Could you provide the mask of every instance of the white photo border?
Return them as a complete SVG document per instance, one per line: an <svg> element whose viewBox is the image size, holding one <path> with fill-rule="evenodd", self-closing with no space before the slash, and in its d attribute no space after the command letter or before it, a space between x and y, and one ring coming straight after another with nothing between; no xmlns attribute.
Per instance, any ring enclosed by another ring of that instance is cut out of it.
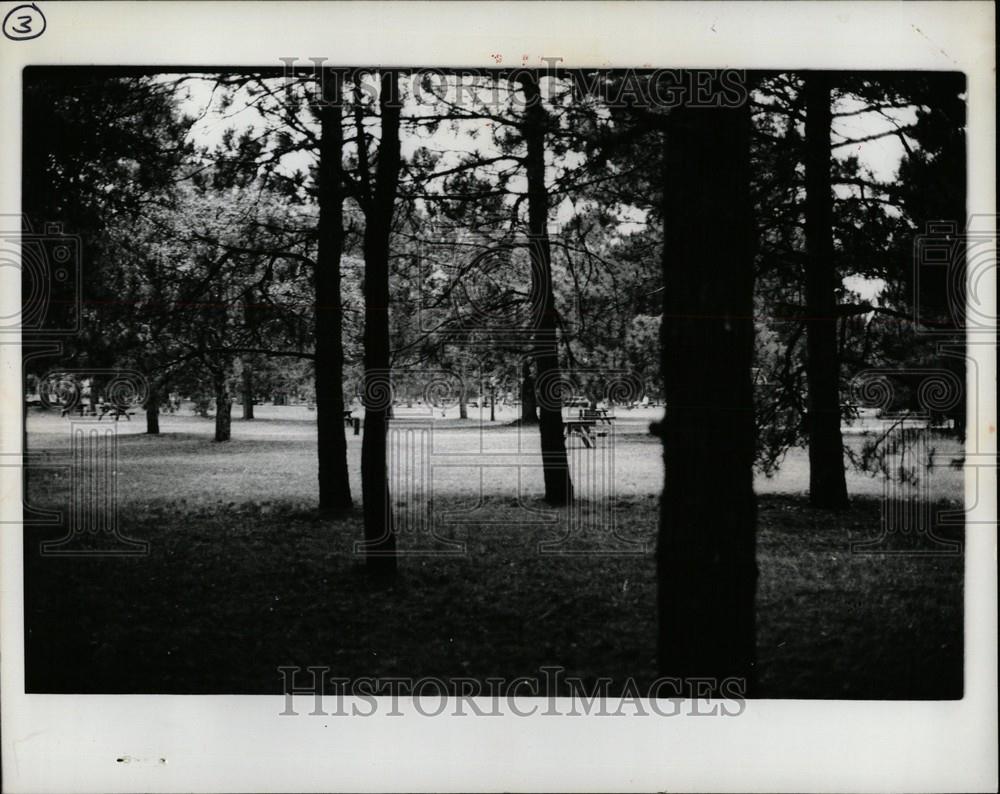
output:
<svg viewBox="0 0 1000 794"><path fill-rule="evenodd" d="M967 478L967 503L977 505L966 533L966 668L964 700L939 702L751 701L739 718L513 717L433 719L421 716L325 717L279 717L283 696L68 696L23 694L22 535L16 523L6 523L0 536L0 611L2 682L2 753L5 792L139 791L689 791L995 791L997 787L997 652L996 467ZM331 3L251 2L58 3L34 0L48 22L41 37L23 41L0 40L0 214L20 212L22 68L29 65L275 66L285 57L324 57L336 65L496 67L495 55L563 58L560 67L730 67L746 69L936 70L965 72L968 79L969 215L995 215L995 81L994 5L987 2L635 2ZM21 453L20 350L11 340L0 340L0 441L4 458ZM968 421L985 455L996 455L996 343L969 342L978 372L977 416ZM21 482L17 468L0 468L0 520L19 522ZM7 317L20 307L20 280L11 267L0 273L0 312ZM996 269L978 285L996 317ZM3 16L20 3L2 2Z"/></svg>

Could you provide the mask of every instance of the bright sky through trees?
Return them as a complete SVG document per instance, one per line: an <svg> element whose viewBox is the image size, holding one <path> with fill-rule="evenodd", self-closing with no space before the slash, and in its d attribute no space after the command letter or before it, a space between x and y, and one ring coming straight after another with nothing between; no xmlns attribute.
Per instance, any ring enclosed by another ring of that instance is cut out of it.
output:
<svg viewBox="0 0 1000 794"><path fill-rule="evenodd" d="M833 131L834 156L841 161L854 156L876 182L894 182L905 149L898 135L877 136L912 125L916 119L916 108L912 107L864 112L864 102L853 98L841 98L834 108ZM245 89L239 89L229 107L224 107L222 90L210 76L198 77L187 76L180 106L182 112L199 118L190 130L190 139L197 145L213 149L222 143L226 130L233 130L237 137L248 130L260 132L266 123L256 103L250 101ZM486 121L457 121L402 139L403 159L410 157L422 146L439 155L442 169L454 166L462 156L477 153L486 159L500 153L491 135L479 134ZM425 116L435 111L429 93L414 79L403 113L403 119ZM885 285L881 280L853 276L845 279L844 285L865 300L876 300ZM645 224L646 212L641 208L623 206L616 209L622 233L640 230ZM297 171L307 172L314 164L314 153L305 150L285 154L279 168L289 174ZM474 93L471 87L461 95L471 103L471 99L516 102L516 92ZM554 206L552 221L557 225L568 221L575 211L570 197L565 197ZM550 156L549 170L573 167L582 158L567 158L555 163ZM516 174L508 183L512 191L524 191L524 178ZM841 185L834 188L841 198L856 192L856 187ZM837 146L844 141L867 139L853 146ZM441 86L446 78L436 77L436 86ZM166 75L163 79L174 79L180 75ZM315 126L312 119L302 119L306 123ZM427 190L434 190L433 183L428 183Z"/></svg>

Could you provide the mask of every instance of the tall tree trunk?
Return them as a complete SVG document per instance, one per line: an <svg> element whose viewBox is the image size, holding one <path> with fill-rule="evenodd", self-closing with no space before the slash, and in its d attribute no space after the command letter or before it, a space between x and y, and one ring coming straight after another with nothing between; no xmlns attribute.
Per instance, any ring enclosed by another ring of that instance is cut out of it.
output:
<svg viewBox="0 0 1000 794"><path fill-rule="evenodd" d="M805 168L806 188L805 214L807 259L806 286L807 381L808 397L806 422L809 440L810 482L810 501L813 506L825 508L844 508L848 502L843 454L839 392L840 364L837 346L836 288L837 282L832 234L833 208L831 177L831 80L829 73L811 72L805 78L806 112Z"/></svg>
<svg viewBox="0 0 1000 794"><path fill-rule="evenodd" d="M466 371L464 365L460 371L460 382L458 398L459 402L459 419L468 419L467 395L466 388Z"/></svg>
<svg viewBox="0 0 1000 794"><path fill-rule="evenodd" d="M159 434L160 430L159 425L159 412L160 396L157 387L151 384L145 405L146 423L146 433L153 435Z"/></svg>
<svg viewBox="0 0 1000 794"><path fill-rule="evenodd" d="M534 378L532 377L530 360L526 357L522 362L520 393L521 403L521 424L532 424L537 423L538 417Z"/></svg>
<svg viewBox="0 0 1000 794"><path fill-rule="evenodd" d="M215 430L214 441L219 442L225 442L231 439L231 399L228 389L228 382L226 367L214 372L213 381L215 400Z"/></svg>
<svg viewBox="0 0 1000 794"><path fill-rule="evenodd" d="M91 414L96 415L97 413L97 407L101 399L103 388L103 384L98 378L94 377L91 380L89 395L89 409Z"/></svg>
<svg viewBox="0 0 1000 794"><path fill-rule="evenodd" d="M740 678L752 688L755 651L754 603L756 582L755 542L756 504L753 489L754 421L751 373L753 342L753 239L749 185L750 113L746 104L738 108L677 108L668 116L663 161L664 273L664 312L661 353L666 395L665 419L662 428L665 475L658 549L659 667L663 676L715 678L717 687L726 677Z"/></svg>
<svg viewBox="0 0 1000 794"><path fill-rule="evenodd" d="M557 341L557 316L552 284L551 255L547 231L548 215L548 196L545 180L545 139L546 113L542 103L537 74L526 71L521 77L526 102L523 132L526 145L526 168L529 224L528 235L532 269L532 301L534 328L534 345L539 395L538 407L545 494L545 500L552 505L564 505L572 500L572 487L565 444L562 417L562 393Z"/></svg>
<svg viewBox="0 0 1000 794"><path fill-rule="evenodd" d="M389 314L389 249L392 217L399 177L400 159L398 79L394 72L386 71L381 74L379 102L381 121L381 134L373 191L367 202L364 241L365 273L364 295L365 303L364 354L365 359L364 390L366 405L364 433L362 443L362 483L368 570L379 577L392 578L396 571L396 541L387 474L386 441L391 400Z"/></svg>
<svg viewBox="0 0 1000 794"><path fill-rule="evenodd" d="M353 507L347 461L347 446L344 427L343 367L341 280L341 259L343 244L343 193L341 176L343 139L342 118L342 76L340 72L328 71L323 78L323 103L320 111L321 125L320 158L318 171L319 245L314 279L315 295L315 380L318 450L319 506L321 511L347 511Z"/></svg>
<svg viewBox="0 0 1000 794"><path fill-rule="evenodd" d="M249 358L243 360L242 371L242 381L241 385L242 397L242 419L248 421L254 419L254 381L252 364Z"/></svg>

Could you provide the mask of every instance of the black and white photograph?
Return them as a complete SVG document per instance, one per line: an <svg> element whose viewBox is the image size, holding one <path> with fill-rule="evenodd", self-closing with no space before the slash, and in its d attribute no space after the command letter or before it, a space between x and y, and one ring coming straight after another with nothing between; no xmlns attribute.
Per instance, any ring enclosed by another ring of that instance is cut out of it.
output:
<svg viewBox="0 0 1000 794"><path fill-rule="evenodd" d="M449 720L454 731L517 730L549 716L584 733L686 721L752 742L754 709L993 707L966 725L971 750L987 753L965 791L996 786L995 212L973 185L993 181L993 111L984 131L968 68L728 59L707 67L666 47L654 61L569 57L571 50L508 37L467 65L378 46L369 61L340 53L335 20L363 10L353 4L329 3L328 47L295 48L294 38L254 45L254 58L173 54L100 59L25 56L35 41L60 40L57 4L4 5L4 109L15 113L19 143L3 165L20 171L13 204L2 198L3 290L21 299L4 315L5 384L19 379L20 398L4 390L4 702L160 703L135 696L236 696L273 725L272 753L285 749L285 726L367 733L365 752L392 755L393 715L417 733ZM307 783L264 775L257 790L738 790L741 777L632 781L623 757L617 776L346 778ZM175 789L169 752L121 747L102 760L108 778L77 779L72 790L200 790L199 780ZM905 779L845 773L845 782L763 776L746 790L899 790ZM552 4L575 10L638 5L629 20L668 20L701 4ZM309 24L311 4L232 4L216 34L259 5ZM4 778L16 762L21 732L4 715ZM992 665L992 692L983 692L969 665ZM47 790L40 770L5 791ZM80 4L128 18L139 4ZM992 615L992 648L969 626ZM950 760L927 790L949 790ZM130 766L161 777L114 778ZM15 613L21 640L6 645Z"/></svg>

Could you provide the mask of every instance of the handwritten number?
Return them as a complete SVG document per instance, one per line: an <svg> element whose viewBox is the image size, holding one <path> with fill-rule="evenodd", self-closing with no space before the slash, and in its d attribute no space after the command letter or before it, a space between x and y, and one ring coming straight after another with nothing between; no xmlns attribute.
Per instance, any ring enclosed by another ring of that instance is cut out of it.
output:
<svg viewBox="0 0 1000 794"><path fill-rule="evenodd" d="M35 3L19 5L9 10L4 17L2 26L3 34L9 39L15 41L31 40L40 36L45 32L46 26L45 16Z"/></svg>

